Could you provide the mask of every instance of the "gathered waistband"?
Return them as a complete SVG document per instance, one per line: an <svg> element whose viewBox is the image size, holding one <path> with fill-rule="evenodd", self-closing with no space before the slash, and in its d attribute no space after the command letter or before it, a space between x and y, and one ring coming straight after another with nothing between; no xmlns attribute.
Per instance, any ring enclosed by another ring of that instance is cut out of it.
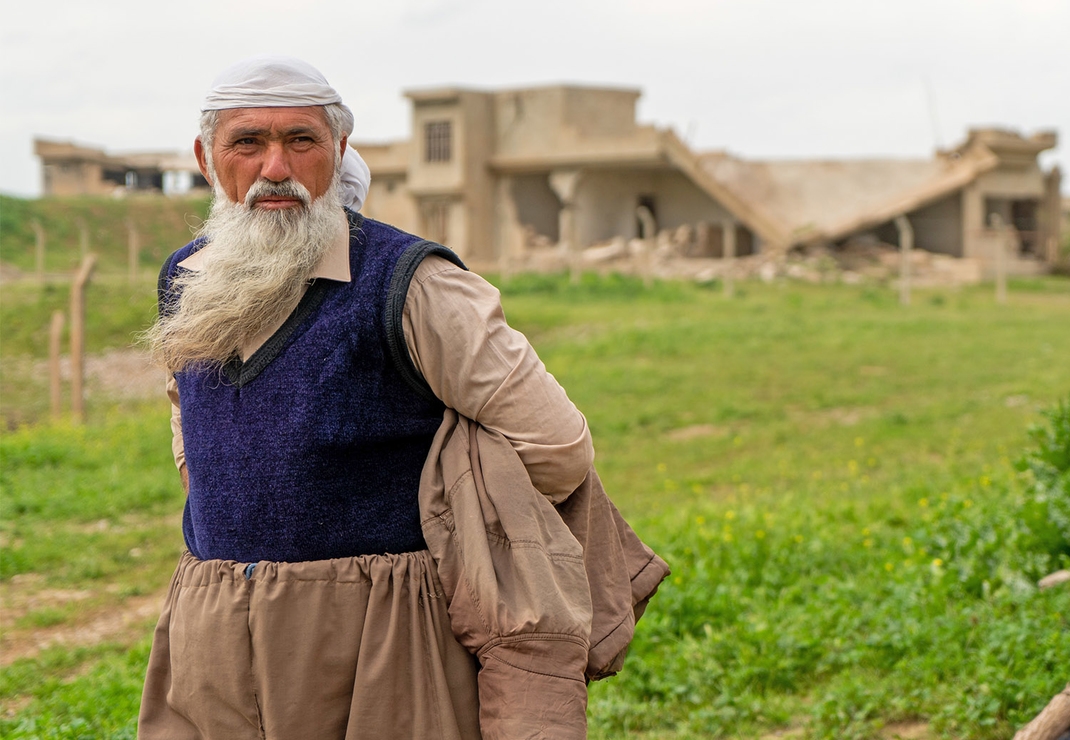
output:
<svg viewBox="0 0 1070 740"><path fill-rule="evenodd" d="M187 551L183 552L176 575L179 586L184 588L195 587L227 582L254 581L290 582L301 581L323 581L341 583L373 584L385 578L395 579L406 574L411 575L434 572L434 561L427 550L395 554L365 555L325 560L290 562L261 561L248 563L230 560L201 560Z"/></svg>

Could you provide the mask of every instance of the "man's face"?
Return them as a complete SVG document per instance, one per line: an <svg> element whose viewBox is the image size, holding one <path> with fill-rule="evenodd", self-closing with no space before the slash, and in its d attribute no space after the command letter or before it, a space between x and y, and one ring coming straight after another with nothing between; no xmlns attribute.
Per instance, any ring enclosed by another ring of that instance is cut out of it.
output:
<svg viewBox="0 0 1070 740"><path fill-rule="evenodd" d="M291 108L246 108L221 111L212 146L215 184L233 202L243 204L252 186L261 179L275 183L294 179L308 190L313 200L319 198L331 186L337 156L341 156L347 146L344 135L337 149L322 107L295 107ZM265 196L248 205L265 210L299 208L303 205L298 198L281 196ZM205 153L199 139L195 143L195 150L202 173L212 182Z"/></svg>

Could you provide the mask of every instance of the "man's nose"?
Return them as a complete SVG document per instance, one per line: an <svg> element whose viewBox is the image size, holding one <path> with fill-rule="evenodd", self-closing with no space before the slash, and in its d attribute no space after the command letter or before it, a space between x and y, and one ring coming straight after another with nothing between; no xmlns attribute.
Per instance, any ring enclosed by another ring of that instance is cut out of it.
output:
<svg viewBox="0 0 1070 740"><path fill-rule="evenodd" d="M291 175L290 166L285 148L280 143L272 142L267 147L261 170L261 177L273 182L281 182L287 180Z"/></svg>

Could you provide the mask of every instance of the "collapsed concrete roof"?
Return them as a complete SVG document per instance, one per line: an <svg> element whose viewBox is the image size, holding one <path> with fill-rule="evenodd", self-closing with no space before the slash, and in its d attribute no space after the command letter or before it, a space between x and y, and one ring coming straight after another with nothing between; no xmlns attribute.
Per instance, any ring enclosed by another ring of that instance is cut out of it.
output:
<svg viewBox="0 0 1070 740"><path fill-rule="evenodd" d="M741 159L720 151L697 155L702 171L754 213L771 230L765 236L773 244L784 248L802 244L836 241L922 207L955 192L1001 163L1022 164L1033 163L1038 153L1057 145L1055 132L1041 132L1027 139L1014 132L997 129L973 129L963 145L928 160L891 159L762 161Z"/></svg>

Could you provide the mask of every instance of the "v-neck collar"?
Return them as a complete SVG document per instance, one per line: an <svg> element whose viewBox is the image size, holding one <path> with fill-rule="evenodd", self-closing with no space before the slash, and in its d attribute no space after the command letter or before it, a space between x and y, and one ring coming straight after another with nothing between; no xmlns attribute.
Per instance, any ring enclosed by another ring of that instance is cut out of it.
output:
<svg viewBox="0 0 1070 740"><path fill-rule="evenodd" d="M290 337L300 324L314 311L319 307L329 290L330 282L325 280L313 280L295 309L272 335L243 362L237 355L233 357L222 366L223 373L232 384L239 389L254 379L281 353Z"/></svg>
<svg viewBox="0 0 1070 740"><path fill-rule="evenodd" d="M350 255L350 242L355 232L359 231L364 219L361 214L345 209L343 213L348 226L331 245L314 270L309 286L295 308L270 336L244 360L236 355L222 365L222 372L235 387L240 388L255 379L282 351L295 329L321 304L329 289L332 282L351 282ZM210 247L210 243L178 263L178 267L193 271L203 270L204 254Z"/></svg>

